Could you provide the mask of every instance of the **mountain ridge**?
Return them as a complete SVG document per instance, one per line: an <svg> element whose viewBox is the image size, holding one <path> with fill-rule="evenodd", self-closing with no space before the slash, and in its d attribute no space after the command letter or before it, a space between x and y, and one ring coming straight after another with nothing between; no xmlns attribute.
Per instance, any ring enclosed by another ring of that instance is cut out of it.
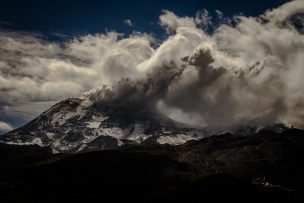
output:
<svg viewBox="0 0 304 203"><path fill-rule="evenodd" d="M103 150L73 154L64 153L55 155L51 153L51 148L28 146L19 146L0 144L0 168L1 172L0 181L0 199L13 200L20 198L18 202L38 202L42 199L46 202L52 202L62 200L78 201L101 200L110 202L125 201L141 202L184 201L243 200L250 202L263 201L290 202L302 202L304 189L304 161L302 156L304 147L304 131L297 129L289 129L280 133L268 130L263 131L251 136L244 136L232 134L225 134L192 141L181 145L141 145L127 144L113 150Z"/></svg>

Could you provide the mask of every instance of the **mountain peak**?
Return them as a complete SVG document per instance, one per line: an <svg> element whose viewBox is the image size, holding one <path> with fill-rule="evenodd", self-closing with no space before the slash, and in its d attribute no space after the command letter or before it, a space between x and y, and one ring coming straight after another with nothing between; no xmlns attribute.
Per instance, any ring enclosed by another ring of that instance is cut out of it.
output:
<svg viewBox="0 0 304 203"><path fill-rule="evenodd" d="M2 142L14 144L37 144L41 146L51 146L54 152L73 152L96 149L112 149L128 143L137 144L145 143L162 144L174 144L172 145L182 144L190 140L199 139L197 130L189 128L166 117L160 113L147 110L143 110L131 112L122 106L117 106L110 103L95 103L89 106L84 106L81 98L70 98L60 102L55 105L24 126L8 133L1 137Z"/></svg>

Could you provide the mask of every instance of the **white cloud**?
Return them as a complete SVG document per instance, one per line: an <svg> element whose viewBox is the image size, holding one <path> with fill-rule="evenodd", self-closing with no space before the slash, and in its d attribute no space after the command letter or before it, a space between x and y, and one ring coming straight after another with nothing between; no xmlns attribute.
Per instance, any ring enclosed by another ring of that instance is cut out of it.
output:
<svg viewBox="0 0 304 203"><path fill-rule="evenodd" d="M262 17L236 17L235 27L224 23L212 34L206 34L201 25L210 25L211 19L206 11L198 14L194 17L180 17L170 11L164 10L160 18L160 23L168 32L169 36L157 47L151 45L156 40L144 33L138 33L128 36L113 32L101 34L83 36L61 44L41 40L39 36L0 32L0 103L9 107L23 106L21 104L48 101L56 101L69 97L81 95L84 91L91 90L83 94L83 98L104 98L104 85L108 86L107 90L122 96L120 91L127 90L122 87L125 82L128 88L132 88L132 99L143 99L142 103L163 103L164 112L196 125L200 124L213 127L222 127L246 123L266 123L281 122L303 127L304 112L303 110L304 96L302 92L304 85L303 81L304 73L302 66L303 62L304 38L289 21L289 17L300 12L304 12L304 5L302 0L296 0L288 3L272 11L267 11ZM222 19L223 13L217 12ZM119 83L124 78L130 78ZM134 92L139 91L139 96Z"/></svg>
<svg viewBox="0 0 304 203"><path fill-rule="evenodd" d="M304 12L304 1L302 0L293 0L293 1L286 3L280 7L276 9L270 10L265 13L265 17L271 21L280 23L282 22L292 15L292 14Z"/></svg>
<svg viewBox="0 0 304 203"><path fill-rule="evenodd" d="M150 57L154 50L150 45L154 39L146 34L134 34L128 37L120 39L120 34L111 32L104 34L88 35L69 41L62 43L54 43L43 40L38 36L28 33L25 35L21 33L5 32L1 31L0 36L1 47L0 52L0 104L12 107L21 106L26 103L31 103L49 101L57 101L71 97L78 97L84 92L99 84L106 84L110 85L125 77L135 78L141 75L140 71L135 68L138 64ZM35 107L27 110L30 115L35 111ZM50 107L46 104L45 108Z"/></svg>
<svg viewBox="0 0 304 203"><path fill-rule="evenodd" d="M172 12L167 10L163 10L162 13L159 18L161 26L166 29L167 33L172 33L176 32L179 28L197 28L205 30L207 30L209 26L212 26L212 17L210 16L208 11L204 9L205 10L198 11L194 17L187 17L189 16L181 17L177 16L176 14ZM223 19L223 13L222 15L218 17L221 22Z"/></svg>
<svg viewBox="0 0 304 203"><path fill-rule="evenodd" d="M0 133L3 133L13 130L13 127L9 124L5 122L1 121L0 122Z"/></svg>
<svg viewBox="0 0 304 203"><path fill-rule="evenodd" d="M126 19L122 22L124 22L124 24L130 27L134 27L134 26L133 22L129 19Z"/></svg>
<svg viewBox="0 0 304 203"><path fill-rule="evenodd" d="M177 31L177 28L184 27L195 28L196 26L194 18L190 17L179 17L172 12L167 10L163 10L163 14L159 17L160 21L160 25L167 29L167 32Z"/></svg>
<svg viewBox="0 0 304 203"><path fill-rule="evenodd" d="M6 103L13 103L35 101L62 100L68 96L79 96L83 92L93 87L98 83L109 84L118 80L122 77L137 77L138 72L134 67L152 54L154 50L149 46L152 38L147 35L135 35L119 40L118 39L119 34L115 33L111 33L96 35L88 35L63 44L49 43L33 36L29 37L24 37L8 33L0 33L1 48L0 59L0 91L2 96L0 101Z"/></svg>

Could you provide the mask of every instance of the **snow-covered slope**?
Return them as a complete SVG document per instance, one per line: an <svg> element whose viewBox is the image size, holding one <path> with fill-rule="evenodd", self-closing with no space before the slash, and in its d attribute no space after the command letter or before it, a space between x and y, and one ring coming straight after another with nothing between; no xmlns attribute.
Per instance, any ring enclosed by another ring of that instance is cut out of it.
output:
<svg viewBox="0 0 304 203"><path fill-rule="evenodd" d="M1 137L1 142L16 144L37 144L43 146L51 146L54 152L78 152L86 150L93 150L114 149L127 143L136 144L149 144L153 143L179 145L191 140L195 140L200 138L198 135L203 133L190 128L180 127L173 121L161 115L154 115L144 112L134 114L126 112L122 109L109 105L96 106L96 105L86 108L82 107L81 103L81 99L75 98L71 98L57 104L26 125L20 128L10 132Z"/></svg>

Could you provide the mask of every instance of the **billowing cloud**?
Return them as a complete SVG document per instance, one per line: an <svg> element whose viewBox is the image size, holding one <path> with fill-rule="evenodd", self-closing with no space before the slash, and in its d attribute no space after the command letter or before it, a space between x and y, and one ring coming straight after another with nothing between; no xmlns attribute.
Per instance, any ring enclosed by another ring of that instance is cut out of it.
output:
<svg viewBox="0 0 304 203"><path fill-rule="evenodd" d="M302 0L294 0L290 2L283 5L279 8L265 12L265 18L273 22L281 23L283 22L289 17L295 14L304 12L304 1Z"/></svg>
<svg viewBox="0 0 304 203"><path fill-rule="evenodd" d="M93 90L94 94L88 93L84 94L85 99L89 95L98 100L105 101L110 98L111 103L123 93L130 92L126 97L125 93L123 98L139 98L147 107L160 110L176 120L213 128L227 128L236 125L283 123L300 127L304 127L303 121L304 117L303 103L304 99L302 92L304 85L301 79L304 77L303 64L304 38L290 17L294 15L299 15L299 11L303 8L302 1L294 1L286 4L275 10L268 11L260 17L249 17L239 16L235 17L235 26L223 23L211 36L201 29L195 18L187 17L178 17L173 13L166 10L160 18L160 23L169 32L173 34L157 48L152 56L141 64L149 75L143 79L133 81L131 86L129 80L111 88L111 94L105 94L105 90ZM278 12L286 13L285 19L276 18L275 14L270 14ZM166 77L156 77L161 68ZM166 84L162 88L154 87L153 84ZM152 84L150 77L152 73L156 73ZM117 99L122 102L128 99ZM102 93L103 97L95 96ZM297 9L292 11L291 7ZM154 94L152 99L150 93ZM132 104L137 103L132 100Z"/></svg>
<svg viewBox="0 0 304 203"><path fill-rule="evenodd" d="M160 111L174 119L191 124L213 128L227 128L236 125L282 123L304 128L304 99L303 90L304 38L301 31L303 24L298 19L304 14L304 5L302 0L297 0L285 4L258 17L236 16L232 26L219 10L218 17L224 21L212 34L205 32L204 27L213 25L207 11L198 12L194 17L180 17L170 11L164 10L160 18L160 24L170 36L155 48L155 40L150 35L139 33L127 36L113 32L104 34L88 35L59 44L45 41L36 36L1 32L0 37L1 44L0 63L0 94L5 96L0 98L0 103L11 107L25 102L38 102L63 99L67 97L82 95L86 105L94 103L111 103L133 111L139 110Z"/></svg>
<svg viewBox="0 0 304 203"><path fill-rule="evenodd" d="M0 134L3 133L13 130L13 127L9 124L5 122L1 121L0 122Z"/></svg>
<svg viewBox="0 0 304 203"><path fill-rule="evenodd" d="M163 14L160 17L160 25L166 28L168 32L171 32L177 30L177 28L182 27L184 27L195 28L196 26L194 18L190 17L179 17L172 12L167 10L163 10Z"/></svg>
<svg viewBox="0 0 304 203"><path fill-rule="evenodd" d="M84 92L100 84L105 84L110 85L118 81L123 77L135 78L140 76L141 73L133 68L139 63L150 57L154 50L149 46L153 39L149 35L143 34L134 34L126 38L120 34L111 32L106 34L88 35L62 43L55 43L42 40L41 37L30 33L19 33L7 32L1 31L0 36L1 47L0 52L0 102L1 106L7 106L13 109L20 107L20 115L27 113L32 115L36 108L28 109L21 108L23 104L44 102L48 108L47 102L51 103L70 97L78 97ZM1 110L2 118L5 111ZM9 116L9 113L4 114Z"/></svg>

